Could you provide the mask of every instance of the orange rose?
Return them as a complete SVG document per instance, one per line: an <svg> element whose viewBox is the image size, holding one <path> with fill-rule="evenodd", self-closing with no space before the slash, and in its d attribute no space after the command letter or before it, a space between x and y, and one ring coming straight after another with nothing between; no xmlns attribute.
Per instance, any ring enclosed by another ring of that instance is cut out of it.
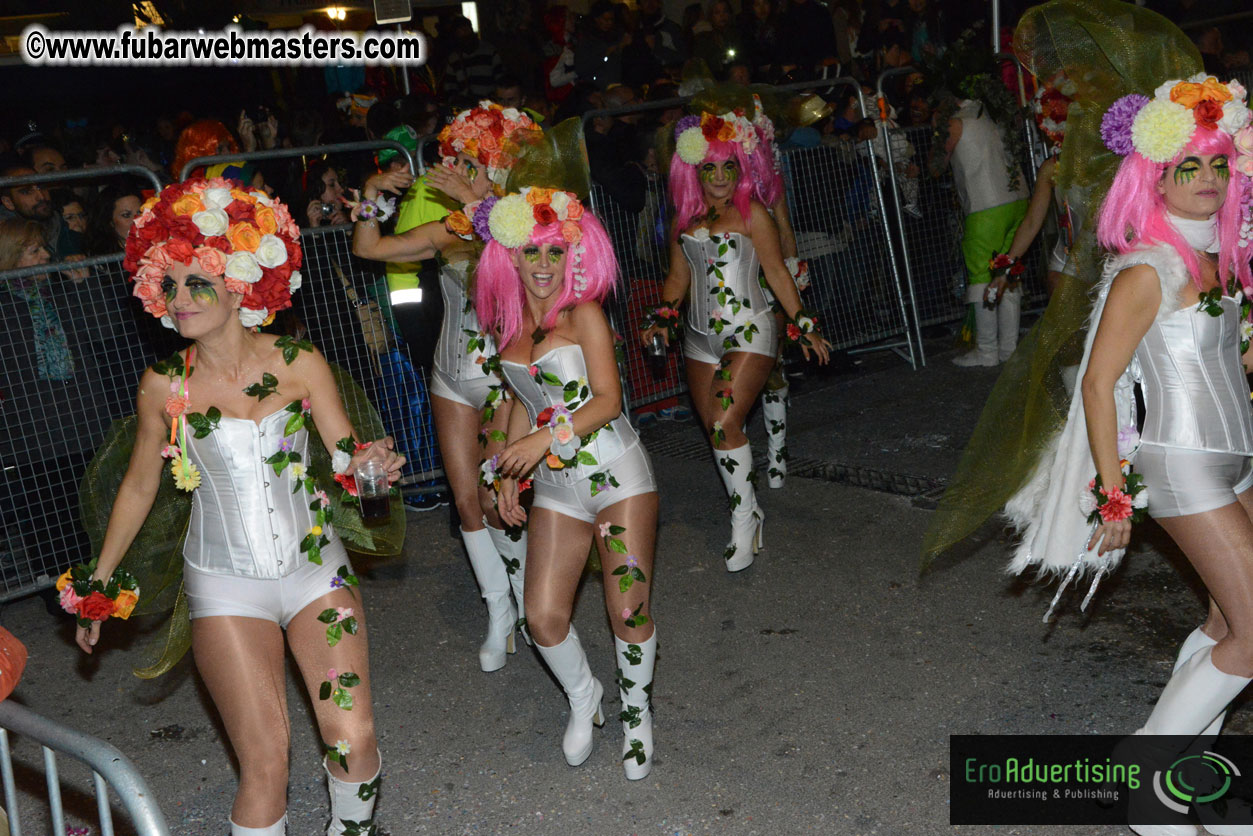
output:
<svg viewBox="0 0 1253 836"><path fill-rule="evenodd" d="M457 211L452 213L445 218L445 225L449 232L460 237L465 237L473 235L473 227L471 222L464 212Z"/></svg>
<svg viewBox="0 0 1253 836"><path fill-rule="evenodd" d="M582 217L584 210L583 205L577 200L571 200L567 207L567 219L570 221L577 221Z"/></svg>
<svg viewBox="0 0 1253 836"><path fill-rule="evenodd" d="M729 122L724 122L717 132L717 139L722 142L730 142L734 140L736 133L734 125Z"/></svg>
<svg viewBox="0 0 1253 836"><path fill-rule="evenodd" d="M1221 104L1232 100L1233 97L1226 85L1220 82L1215 78L1211 76L1206 79L1202 84L1202 100L1213 101Z"/></svg>
<svg viewBox="0 0 1253 836"><path fill-rule="evenodd" d="M570 244L576 244L581 241L582 235L580 226L574 221L568 220L562 223L561 229L563 240Z"/></svg>
<svg viewBox="0 0 1253 836"><path fill-rule="evenodd" d="M564 469L565 465L559 458L550 452L546 458L546 463L551 470L559 470Z"/></svg>
<svg viewBox="0 0 1253 836"><path fill-rule="evenodd" d="M250 285L242 280L227 277L225 281L226 288L229 292L247 296L250 290Z"/></svg>
<svg viewBox="0 0 1253 836"><path fill-rule="evenodd" d="M161 298L164 294L159 284L153 281L144 281L136 283L134 291L135 296L146 302Z"/></svg>
<svg viewBox="0 0 1253 836"><path fill-rule="evenodd" d="M184 215L189 215L199 212L204 211L205 207L201 197L195 193L189 193L184 195L174 202L172 209L175 214Z"/></svg>
<svg viewBox="0 0 1253 836"><path fill-rule="evenodd" d="M1171 100L1189 109L1195 108L1197 104L1203 101L1210 101L1222 103L1232 100L1232 96L1225 86L1212 77L1208 77L1203 83L1182 82L1173 87L1170 94Z"/></svg>
<svg viewBox="0 0 1253 836"><path fill-rule="evenodd" d="M552 197L556 189L535 187L527 193L526 198L527 203L533 206L551 203Z"/></svg>
<svg viewBox="0 0 1253 836"><path fill-rule="evenodd" d="M56 583L56 590L59 592L63 590L70 583L71 577L71 572L67 570L64 574L59 577Z"/></svg>
<svg viewBox="0 0 1253 836"><path fill-rule="evenodd" d="M227 236L235 252L245 251L250 252L255 252L260 243L261 234L253 224L240 223L230 225Z"/></svg>
<svg viewBox="0 0 1253 836"><path fill-rule="evenodd" d="M266 206L258 205L255 212L255 218L258 228L262 235L269 234L275 234L278 228L276 216L272 209Z"/></svg>
<svg viewBox="0 0 1253 836"><path fill-rule="evenodd" d="M114 602L113 616L118 617L124 620L128 619L132 613L138 601L138 595L136 591L128 590L120 590L118 596Z"/></svg>

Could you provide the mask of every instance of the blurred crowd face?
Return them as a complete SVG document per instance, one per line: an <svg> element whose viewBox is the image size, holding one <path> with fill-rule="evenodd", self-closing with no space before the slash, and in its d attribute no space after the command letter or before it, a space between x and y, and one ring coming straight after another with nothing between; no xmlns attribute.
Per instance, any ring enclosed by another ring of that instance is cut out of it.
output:
<svg viewBox="0 0 1253 836"><path fill-rule="evenodd" d="M26 241L18 261L15 267L20 268L46 264L50 261L50 253L41 237L32 237Z"/></svg>
<svg viewBox="0 0 1253 836"><path fill-rule="evenodd" d="M772 5L771 0L753 0L752 7L752 11L757 20L762 21L767 20L772 10Z"/></svg>
<svg viewBox="0 0 1253 836"><path fill-rule="evenodd" d="M59 172L68 170L68 166L62 154L54 148L39 148L32 152L31 159L33 169L39 173Z"/></svg>
<svg viewBox="0 0 1253 836"><path fill-rule="evenodd" d="M607 10L593 19L593 24L596 30L602 33L608 33L613 29L615 21L615 13L611 10Z"/></svg>
<svg viewBox="0 0 1253 836"><path fill-rule="evenodd" d="M137 195L125 195L114 202L112 217L112 223L118 240L124 243L135 219L140 213L141 201Z"/></svg>
<svg viewBox="0 0 1253 836"><path fill-rule="evenodd" d="M11 187L0 200L5 207L23 217L31 220L46 221L52 216L53 208L48 192L43 186L35 183ZM5 172L6 176L20 176L35 173L33 169L21 167Z"/></svg>
<svg viewBox="0 0 1253 836"><path fill-rule="evenodd" d="M62 208L62 217L67 227L73 231L82 234L86 232L87 226L87 220L86 213L81 203L76 200L65 204Z"/></svg>
<svg viewBox="0 0 1253 836"><path fill-rule="evenodd" d="M732 19L732 14L729 4L723 0L719 0L710 6L709 13L709 22L715 31L723 31L730 27Z"/></svg>
<svg viewBox="0 0 1253 836"><path fill-rule="evenodd" d="M333 169L329 169L322 175L322 180L324 188L320 198L323 203L331 204L336 206L340 205L344 193L344 189L339 180L337 172Z"/></svg>
<svg viewBox="0 0 1253 836"><path fill-rule="evenodd" d="M519 109L523 106L524 102L523 90L520 85L505 87L497 87L495 93L495 101L503 107Z"/></svg>

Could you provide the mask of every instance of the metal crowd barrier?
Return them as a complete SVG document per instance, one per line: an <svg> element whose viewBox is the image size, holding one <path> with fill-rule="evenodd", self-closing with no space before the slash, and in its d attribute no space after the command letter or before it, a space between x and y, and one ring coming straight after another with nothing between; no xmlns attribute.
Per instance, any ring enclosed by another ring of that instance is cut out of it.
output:
<svg viewBox="0 0 1253 836"><path fill-rule="evenodd" d="M28 738L40 745L42 749L52 836L67 836L57 753L74 758L91 769L101 836L114 836L113 812L109 792L113 790L130 820L136 836L170 836L169 827L144 779L131 761L116 748L104 741L47 719L11 699L0 702L0 765L9 833L13 836L22 836L21 814L9 733Z"/></svg>
<svg viewBox="0 0 1253 836"><path fill-rule="evenodd" d="M392 140L369 140L354 142L316 145L293 148L280 148L241 153L197 157L190 160L184 165L180 173L180 181L185 181L196 168L217 163L238 161L247 162L263 160L284 159L361 151L374 151L390 148L400 153L407 162L411 173L416 173L413 156L403 144Z"/></svg>
<svg viewBox="0 0 1253 836"><path fill-rule="evenodd" d="M0 373L0 460L0 602L49 586L66 568L89 557L90 546L79 521L77 496L82 473L111 422L134 413L135 392L142 370L186 343L142 310L121 267L121 253L104 259L85 280L77 281L51 271L47 280L75 364L69 381L47 380L38 367L26 301L5 294L6 329L0 335L0 355L6 358ZM374 404L398 446L410 459L402 481L407 493L423 493L423 484L442 478L443 472L431 424L424 371L412 368L404 351L378 317L360 315L371 310L370 297L386 290L381 265L351 256L350 226L308 229L302 232L304 285L293 297L293 314L328 359L348 370ZM0 272L0 287L22 271ZM281 314L275 326L282 326L288 314Z"/></svg>

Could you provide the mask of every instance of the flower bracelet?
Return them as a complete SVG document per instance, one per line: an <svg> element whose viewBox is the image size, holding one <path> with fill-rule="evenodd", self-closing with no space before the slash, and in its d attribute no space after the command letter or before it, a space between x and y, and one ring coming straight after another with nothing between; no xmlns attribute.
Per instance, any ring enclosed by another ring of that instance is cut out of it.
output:
<svg viewBox="0 0 1253 836"><path fill-rule="evenodd" d="M380 195L374 200L363 198L354 204L357 221L367 221L377 220L381 222L389 219L395 212L396 200Z"/></svg>
<svg viewBox="0 0 1253 836"><path fill-rule="evenodd" d="M133 575L118 567L107 582L92 578L97 566L97 559L90 562L73 567L58 578L55 589L60 593L59 602L64 610L76 616L78 627L88 627L94 622L101 622L115 616L125 620L130 617L139 599L139 586Z"/></svg>
<svg viewBox="0 0 1253 836"><path fill-rule="evenodd" d="M788 257L783 260L796 286L798 291L805 291L810 285L809 262L805 259L800 259L796 257Z"/></svg>
<svg viewBox="0 0 1253 836"><path fill-rule="evenodd" d="M789 342L800 344L804 342L807 335L814 334L821 335L817 322L817 316L814 312L801 308L786 325L786 337Z"/></svg>
<svg viewBox="0 0 1253 836"><path fill-rule="evenodd" d="M1124 463L1125 483L1122 488L1117 487L1107 488L1103 487L1100 475L1096 475L1079 497L1080 511L1087 515L1088 524L1098 525L1103 522L1129 520L1133 523L1141 522L1147 514L1148 495L1146 486L1141 475L1130 471L1130 466Z"/></svg>
<svg viewBox="0 0 1253 836"><path fill-rule="evenodd" d="M645 331L655 327L665 329L670 342L676 341L679 337L680 323L679 304L663 300L661 303L646 310L640 322L639 331Z"/></svg>
<svg viewBox="0 0 1253 836"><path fill-rule="evenodd" d="M1021 281L1021 277L1027 266L1016 258L1011 257L1007 254L994 252L993 258L989 262L989 269L994 274L1001 271L1006 271L1008 281L1012 284Z"/></svg>

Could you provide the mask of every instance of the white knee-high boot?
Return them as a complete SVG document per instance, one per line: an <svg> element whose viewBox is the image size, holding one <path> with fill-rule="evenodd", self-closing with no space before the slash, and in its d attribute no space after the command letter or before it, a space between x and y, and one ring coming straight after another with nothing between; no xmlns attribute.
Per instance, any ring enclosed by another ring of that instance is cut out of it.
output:
<svg viewBox="0 0 1253 836"><path fill-rule="evenodd" d="M1181 647L1173 667L1172 674L1180 669L1195 653L1206 647L1213 648L1218 642L1205 634L1199 626L1187 637ZM1215 739L1220 731L1226 715L1225 709L1218 716L1198 737L1207 745Z"/></svg>
<svg viewBox="0 0 1253 836"><path fill-rule="evenodd" d="M331 774L324 759L323 765L327 775L331 806L331 820L326 832L327 836L374 836L377 832L374 822L374 812L381 775L381 756L379 768L373 778L365 782L348 782L340 780Z"/></svg>
<svg viewBox="0 0 1253 836"><path fill-rule="evenodd" d="M787 471L788 454L786 444L788 399L789 387L786 383L783 387L774 390L764 389L762 399L762 410L767 432L768 454L767 458L768 472L768 487L773 488L783 487Z"/></svg>
<svg viewBox="0 0 1253 836"><path fill-rule="evenodd" d="M287 815L285 814L280 820L266 827L260 828L245 827L237 824L233 821L230 821L231 829L231 836L286 836Z"/></svg>
<svg viewBox="0 0 1253 836"><path fill-rule="evenodd" d="M1014 290L1003 293L996 310L997 320L998 360L1003 363L1009 359L1016 347L1018 341L1021 318L1021 304L1023 292L1021 286Z"/></svg>
<svg viewBox="0 0 1253 836"><path fill-rule="evenodd" d="M580 766L589 756L593 747L592 726L603 726L604 716L602 708L603 686L591 673L587 658L572 624L566 639L558 645L547 647L536 643L536 648L566 693L571 711L562 746L567 762L572 766Z"/></svg>
<svg viewBox="0 0 1253 836"><path fill-rule="evenodd" d="M620 716L624 735L622 760L626 777L630 780L639 780L648 776L653 766L653 720L651 710L651 697L657 644L655 628L653 635L642 643L629 643L615 636L615 644L618 669L617 673L622 709Z"/></svg>
<svg viewBox="0 0 1253 836"><path fill-rule="evenodd" d="M954 358L952 362L959 366L994 366L998 364L998 310L986 308L981 300L973 302L975 313L975 348ZM983 287L981 284L972 287Z"/></svg>
<svg viewBox="0 0 1253 836"><path fill-rule="evenodd" d="M462 528L461 533L471 564L489 613L489 625L488 634L479 651L480 667L485 672L498 670L505 665L507 654L515 651L513 633L517 618L516 612L510 599L510 583L506 568L488 530L467 531Z"/></svg>
<svg viewBox="0 0 1253 836"><path fill-rule="evenodd" d="M746 443L740 447L730 450L712 449L718 471L730 498L732 529L732 538L723 555L727 570L731 572L740 571L753 563L755 555L762 547L762 527L764 523L764 515L757 503L753 482L753 465L750 445Z"/></svg>
<svg viewBox="0 0 1253 836"><path fill-rule="evenodd" d="M517 623L527 644L533 644L526 626L524 599L524 583L527 547L527 536L525 527L521 529L519 540L512 540L507 531L490 526L486 529L505 566L509 582L512 588L517 614Z"/></svg>

